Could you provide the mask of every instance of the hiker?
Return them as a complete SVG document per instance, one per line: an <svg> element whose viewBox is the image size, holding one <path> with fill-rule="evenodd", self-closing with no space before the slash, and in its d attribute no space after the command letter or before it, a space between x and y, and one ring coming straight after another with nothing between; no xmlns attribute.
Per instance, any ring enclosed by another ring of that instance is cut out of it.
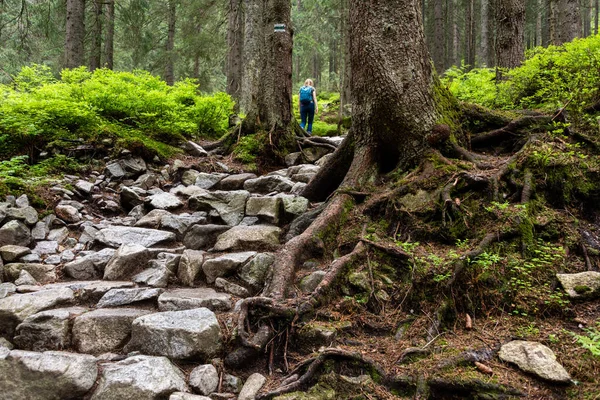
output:
<svg viewBox="0 0 600 400"><path fill-rule="evenodd" d="M299 106L301 118L301 122L300 125L302 129L306 128L307 134L312 135L312 126L315 113L318 113L318 108L316 92L312 79L306 79L303 86L300 88L299 95ZM307 123L307 118L308 120L308 126Z"/></svg>

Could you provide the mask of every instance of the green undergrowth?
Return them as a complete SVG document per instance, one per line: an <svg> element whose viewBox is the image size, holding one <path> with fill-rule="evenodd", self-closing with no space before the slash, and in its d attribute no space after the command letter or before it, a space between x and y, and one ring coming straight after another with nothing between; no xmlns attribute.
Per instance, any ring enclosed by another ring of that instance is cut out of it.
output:
<svg viewBox="0 0 600 400"><path fill-rule="evenodd" d="M528 51L523 66L503 72L504 81L496 82L496 70L489 68L481 68L469 69L465 67L454 67L445 72L443 81L458 99L490 107L509 109L533 109L556 110L568 104L567 109L576 115L589 106L600 101L600 34L583 39L578 39L560 46L538 47Z"/></svg>
<svg viewBox="0 0 600 400"><path fill-rule="evenodd" d="M180 151L179 144L185 140L218 138L228 130L228 116L233 112L233 102L228 95L221 93L209 96L200 94L197 84L192 80L182 80L170 88L165 82L145 71L119 72L103 69L90 72L84 67L63 70L59 79L54 78L47 67L36 65L24 68L14 79L13 85L0 85L0 159L22 154L29 154L31 162L36 161L39 150L53 144L57 151L75 142L103 146L110 152L127 149L146 155L156 155L165 160Z"/></svg>

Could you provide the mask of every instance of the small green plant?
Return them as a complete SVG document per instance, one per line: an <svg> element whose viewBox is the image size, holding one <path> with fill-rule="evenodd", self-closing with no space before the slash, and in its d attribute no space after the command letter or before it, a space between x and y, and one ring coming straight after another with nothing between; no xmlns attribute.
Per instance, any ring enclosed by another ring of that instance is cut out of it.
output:
<svg viewBox="0 0 600 400"><path fill-rule="evenodd" d="M572 332L569 332L577 341L582 347L590 351L593 356L600 358L600 322L596 322L596 327L586 328L584 330L586 333L586 335L579 335Z"/></svg>
<svg viewBox="0 0 600 400"><path fill-rule="evenodd" d="M420 244L419 242L404 242L396 241L396 245L398 246L404 251L409 254L413 255L415 250Z"/></svg>
<svg viewBox="0 0 600 400"><path fill-rule="evenodd" d="M525 338L536 337L538 336L540 331L538 327L536 327L535 323L531 322L529 325L525 326L518 327L516 331L517 336Z"/></svg>

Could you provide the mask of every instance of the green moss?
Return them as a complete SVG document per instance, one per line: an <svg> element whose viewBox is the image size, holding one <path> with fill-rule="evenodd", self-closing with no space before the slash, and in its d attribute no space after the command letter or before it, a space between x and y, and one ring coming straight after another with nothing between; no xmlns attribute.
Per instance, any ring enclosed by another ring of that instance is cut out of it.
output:
<svg viewBox="0 0 600 400"><path fill-rule="evenodd" d="M461 141L462 135L460 121L461 117L460 106L457 100L441 82L436 76L434 83L433 90L434 99L439 117L435 124L443 124L449 126L451 133L450 141ZM455 137L458 133L459 137Z"/></svg>
<svg viewBox="0 0 600 400"><path fill-rule="evenodd" d="M592 290L590 287L583 285L579 285L574 287L575 292L579 294L584 294L591 291Z"/></svg>

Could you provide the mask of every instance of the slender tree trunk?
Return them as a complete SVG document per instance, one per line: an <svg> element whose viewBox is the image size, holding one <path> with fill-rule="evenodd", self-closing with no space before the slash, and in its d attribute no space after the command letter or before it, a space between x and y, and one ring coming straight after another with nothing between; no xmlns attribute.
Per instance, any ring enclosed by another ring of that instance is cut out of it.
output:
<svg viewBox="0 0 600 400"><path fill-rule="evenodd" d="M263 0L244 0L245 10L243 58L242 88L240 98L240 111L248 115L252 114L257 116L258 112L257 108L258 104L257 102L259 93L259 76L261 56L264 49L262 18L263 6Z"/></svg>
<svg viewBox="0 0 600 400"><path fill-rule="evenodd" d="M243 21L244 21L242 0L230 0L227 37L228 45L227 68L227 93L232 96L236 103L236 111L239 111L239 104L241 87L242 75L243 27Z"/></svg>
<svg viewBox="0 0 600 400"><path fill-rule="evenodd" d="M523 33L525 21L525 4L524 0L505 0L497 4L497 28L496 51L496 62L499 67L506 68L514 68L520 65L524 58L524 35ZM502 77L499 74L498 78Z"/></svg>
<svg viewBox="0 0 600 400"><path fill-rule="evenodd" d="M475 26L474 13L474 0L465 0L466 4L465 32L465 52L466 64L471 68L475 68L475 42L476 42L474 26Z"/></svg>
<svg viewBox="0 0 600 400"><path fill-rule="evenodd" d="M176 9L177 5L175 0L168 0L168 32L167 39L165 47L165 76L164 78L168 85L173 86L175 81L174 62L175 57L174 50L176 26L177 11Z"/></svg>
<svg viewBox="0 0 600 400"><path fill-rule="evenodd" d="M583 37L587 37L590 36L591 32L591 25L593 6L593 0L585 0L583 12Z"/></svg>
<svg viewBox="0 0 600 400"><path fill-rule="evenodd" d="M443 0L434 0L433 6L434 20L434 33L432 55L434 65L437 71L441 74L444 70L444 29L443 6Z"/></svg>
<svg viewBox="0 0 600 400"><path fill-rule="evenodd" d="M542 23L543 9L543 5L542 0L536 0L536 18L535 16L536 23L535 46L542 46Z"/></svg>
<svg viewBox="0 0 600 400"><path fill-rule="evenodd" d="M454 33L455 33L454 29L455 11L454 6L455 0L446 0L446 51L445 70L455 64L456 56L454 50Z"/></svg>
<svg viewBox="0 0 600 400"><path fill-rule="evenodd" d="M115 18L114 0L107 0L105 4L105 18L106 28L104 48L104 63L105 67L112 70L114 67L114 40Z"/></svg>
<svg viewBox="0 0 600 400"><path fill-rule="evenodd" d="M102 33L103 29L102 19L103 21L102 12L102 0L93 0L94 22L93 28L92 45L90 53L90 58L89 67L90 71L94 71L96 69L101 67L102 43Z"/></svg>
<svg viewBox="0 0 600 400"><path fill-rule="evenodd" d="M582 26L579 0L558 0L559 24L558 44L561 44L572 41L575 37L581 37Z"/></svg>
<svg viewBox="0 0 600 400"><path fill-rule="evenodd" d="M66 7L66 34L65 57L65 66L68 68L73 68L84 65L84 49L85 27L85 0L67 0Z"/></svg>
<svg viewBox="0 0 600 400"><path fill-rule="evenodd" d="M459 50L460 49L459 45L460 41L460 34L458 16L458 0L452 0L454 12L452 16L453 20L453 27L452 25L453 33L453 45L452 43L454 58L454 64L460 66L461 64L462 57Z"/></svg>
<svg viewBox="0 0 600 400"><path fill-rule="evenodd" d="M600 12L600 0L595 0L594 15L594 34L598 34L599 32L598 27L599 29L599 22L598 20Z"/></svg>
<svg viewBox="0 0 600 400"><path fill-rule="evenodd" d="M557 19L558 13L558 3L557 5L558 0L548 0L549 18L548 17L549 31L549 44L556 45L559 43L558 33L557 28L558 23Z"/></svg>
<svg viewBox="0 0 600 400"><path fill-rule="evenodd" d="M481 0L480 19L480 24L481 28L480 33L479 58L479 63L489 67L488 52L488 30L489 0Z"/></svg>
<svg viewBox="0 0 600 400"><path fill-rule="evenodd" d="M488 67L496 67L496 6L496 2L492 1L488 3L488 15L487 19L488 27L488 46L487 44L488 51L487 55L488 63Z"/></svg>
<svg viewBox="0 0 600 400"><path fill-rule="evenodd" d="M350 57L350 28L349 19L348 0L342 0L342 20L343 50L343 65L342 84L340 106L340 111L341 117L346 117L350 114L349 110L352 102L351 85L351 79L352 75Z"/></svg>

